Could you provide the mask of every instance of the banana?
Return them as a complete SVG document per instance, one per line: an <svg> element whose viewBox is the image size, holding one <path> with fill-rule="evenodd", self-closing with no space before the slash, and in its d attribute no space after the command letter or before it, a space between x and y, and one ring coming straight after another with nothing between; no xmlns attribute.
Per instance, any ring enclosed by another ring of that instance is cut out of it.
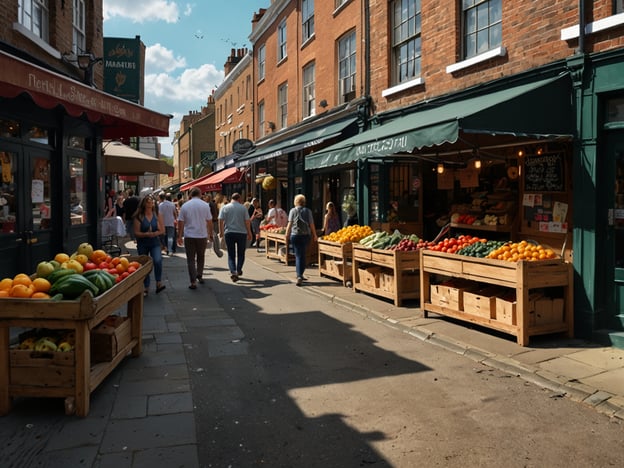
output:
<svg viewBox="0 0 624 468"><path fill-rule="evenodd" d="M60 343L57 348L57 351L62 352L68 352L73 350L73 346L68 342L66 341L64 341Z"/></svg>
<svg viewBox="0 0 624 468"><path fill-rule="evenodd" d="M24 339L21 343L20 342L19 349L24 350L33 350L35 346L36 341L34 337Z"/></svg>
<svg viewBox="0 0 624 468"><path fill-rule="evenodd" d="M34 351L48 352L52 352L57 351L57 346L55 343L44 338L43 338L39 340L35 343Z"/></svg>

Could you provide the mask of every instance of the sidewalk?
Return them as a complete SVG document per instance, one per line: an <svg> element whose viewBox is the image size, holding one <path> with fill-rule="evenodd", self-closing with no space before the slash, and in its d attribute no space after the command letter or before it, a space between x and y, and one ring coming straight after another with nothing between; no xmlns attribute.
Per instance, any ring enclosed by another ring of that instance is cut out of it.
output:
<svg viewBox="0 0 624 468"><path fill-rule="evenodd" d="M397 307L390 301L344 287L339 280L319 276L318 268L314 266L305 270L307 279L303 287L313 293L324 297L329 301L349 309L370 319L378 321L417 338L516 376L542 387L593 407L604 414L624 420L624 350L602 346L582 340L555 335L532 337L530 345L525 347L517 345L514 337L468 323L431 315L425 319L417 301L407 301L405 306ZM275 273L295 279L294 266L289 266L272 259L267 259L263 252L250 249L248 259Z"/></svg>

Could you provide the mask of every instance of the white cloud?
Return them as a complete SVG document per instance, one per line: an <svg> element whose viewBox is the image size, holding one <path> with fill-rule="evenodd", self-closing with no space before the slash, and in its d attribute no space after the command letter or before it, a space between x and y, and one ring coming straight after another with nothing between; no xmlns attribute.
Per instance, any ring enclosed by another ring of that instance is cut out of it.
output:
<svg viewBox="0 0 624 468"><path fill-rule="evenodd" d="M187 63L185 57L174 57L174 52L158 43L152 46L146 47L145 72L147 74L154 73L161 70L168 72L170 72L176 69L185 67Z"/></svg>
<svg viewBox="0 0 624 468"><path fill-rule="evenodd" d="M174 1L166 0L135 0L131 1L125 0L103 0L103 16L105 21L115 16L129 19L136 23L140 23L152 21L164 21L168 23L176 23L179 19L180 13L177 5ZM188 12L189 5L185 8Z"/></svg>
<svg viewBox="0 0 624 468"><path fill-rule="evenodd" d="M223 81L224 72L215 68L213 64L206 64L196 69L187 69L183 71L181 75L177 76L165 73L151 74L146 74L144 83L145 85L146 99L151 96L157 99L169 100L176 105L181 101L188 102L195 102L199 100L205 101L215 87Z"/></svg>

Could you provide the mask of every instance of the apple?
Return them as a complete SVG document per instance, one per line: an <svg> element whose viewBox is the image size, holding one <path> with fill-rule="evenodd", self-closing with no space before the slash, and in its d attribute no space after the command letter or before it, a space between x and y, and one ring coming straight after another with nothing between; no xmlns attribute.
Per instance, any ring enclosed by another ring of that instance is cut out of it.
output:
<svg viewBox="0 0 624 468"><path fill-rule="evenodd" d="M78 273L82 273L84 270L83 266L77 260L71 259L64 262L61 266L61 268L66 268L75 270Z"/></svg>
<svg viewBox="0 0 624 468"><path fill-rule="evenodd" d="M79 244L76 253L83 255L84 255L89 259L90 259L94 251L93 247L90 243L86 242Z"/></svg>
<svg viewBox="0 0 624 468"><path fill-rule="evenodd" d="M62 264L55 260L50 260L49 263L53 265L54 269L56 270L60 269L61 265Z"/></svg>
<svg viewBox="0 0 624 468"><path fill-rule="evenodd" d="M36 273L38 277L44 278L54 271L55 271L55 267L51 262L43 261L37 265Z"/></svg>

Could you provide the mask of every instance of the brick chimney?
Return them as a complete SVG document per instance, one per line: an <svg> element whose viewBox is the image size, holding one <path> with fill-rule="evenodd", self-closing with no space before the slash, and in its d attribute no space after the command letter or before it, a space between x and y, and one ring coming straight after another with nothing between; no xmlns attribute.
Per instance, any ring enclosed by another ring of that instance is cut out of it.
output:
<svg viewBox="0 0 624 468"><path fill-rule="evenodd" d="M234 49L232 47L230 55L227 59L224 65L224 71L226 77L232 70L248 52L248 48Z"/></svg>

